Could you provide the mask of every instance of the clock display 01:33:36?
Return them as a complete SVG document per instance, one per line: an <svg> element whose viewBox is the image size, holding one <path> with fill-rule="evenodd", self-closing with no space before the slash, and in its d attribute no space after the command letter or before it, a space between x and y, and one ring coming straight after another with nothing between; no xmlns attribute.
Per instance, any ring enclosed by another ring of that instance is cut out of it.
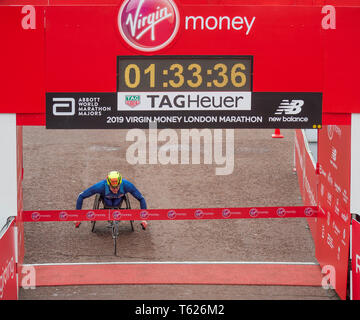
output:
<svg viewBox="0 0 360 320"><path fill-rule="evenodd" d="M252 57L248 56L201 56L177 57L173 56L141 57L118 57L118 62L117 83L118 91L178 91L251 91L252 87Z"/></svg>

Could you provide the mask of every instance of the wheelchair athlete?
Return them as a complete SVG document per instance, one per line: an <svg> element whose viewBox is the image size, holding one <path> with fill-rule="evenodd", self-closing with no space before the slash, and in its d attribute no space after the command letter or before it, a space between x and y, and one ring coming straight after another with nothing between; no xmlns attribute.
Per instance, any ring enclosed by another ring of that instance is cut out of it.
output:
<svg viewBox="0 0 360 320"><path fill-rule="evenodd" d="M140 209L147 209L146 201L142 195L134 185L130 182L122 178L122 175L117 171L112 171L108 174L106 179L102 180L80 193L77 200L76 205L76 209L81 210L82 208L83 200L95 194L99 194L103 198L105 207L120 207L126 193L129 193L140 202ZM147 222L143 220L140 224L144 231L147 227ZM75 222L75 227L77 228L80 226L81 222Z"/></svg>

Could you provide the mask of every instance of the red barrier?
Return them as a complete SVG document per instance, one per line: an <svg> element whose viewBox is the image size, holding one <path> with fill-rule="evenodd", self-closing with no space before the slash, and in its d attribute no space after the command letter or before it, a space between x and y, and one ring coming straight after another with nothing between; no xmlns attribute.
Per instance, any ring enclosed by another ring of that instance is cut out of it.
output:
<svg viewBox="0 0 360 320"><path fill-rule="evenodd" d="M7 231L0 238L0 300L17 300L18 298L17 288L16 265L16 256L14 228L14 220L7 229Z"/></svg>
<svg viewBox="0 0 360 320"><path fill-rule="evenodd" d="M350 209L350 183L351 157L351 126L346 126L328 125L318 132L319 149L318 151L319 173L318 201L319 211L317 222L317 228L315 244L315 254L317 259L321 266L329 265L334 267L336 272L336 286L335 290L341 299L345 300L347 295L348 260L349 256L350 236L350 222L351 218Z"/></svg>
<svg viewBox="0 0 360 320"><path fill-rule="evenodd" d="M355 300L360 300L360 223L354 219L352 221L352 299Z"/></svg>
<svg viewBox="0 0 360 320"><path fill-rule="evenodd" d="M23 211L23 216L24 222L59 221L96 221L119 220L185 220L218 219L231 219L254 218L296 218L313 217L317 216L317 207L313 206L294 206L290 207L259 207L237 208L214 208L158 209L140 210L142 209L120 210L107 209L95 210L51 210Z"/></svg>
<svg viewBox="0 0 360 320"><path fill-rule="evenodd" d="M299 187L302 199L303 205L307 206L316 205L318 202L318 193L317 191L319 175L316 172L316 168L314 165L315 160L311 157L309 146L305 144L305 139L303 130L296 130L295 137L295 154L296 172L297 174ZM317 231L317 227L315 219L311 218L307 220L314 240L317 238L316 231Z"/></svg>

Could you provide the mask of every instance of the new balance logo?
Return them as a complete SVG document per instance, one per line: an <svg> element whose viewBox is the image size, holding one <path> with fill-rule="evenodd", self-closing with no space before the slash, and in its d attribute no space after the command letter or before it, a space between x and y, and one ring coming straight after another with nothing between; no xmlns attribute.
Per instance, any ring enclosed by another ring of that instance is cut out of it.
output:
<svg viewBox="0 0 360 320"><path fill-rule="evenodd" d="M304 101L302 100L292 100L290 101L286 99L283 99L280 104L277 110L276 109L275 115L283 115L281 114L290 115L295 115L300 113L304 104Z"/></svg>

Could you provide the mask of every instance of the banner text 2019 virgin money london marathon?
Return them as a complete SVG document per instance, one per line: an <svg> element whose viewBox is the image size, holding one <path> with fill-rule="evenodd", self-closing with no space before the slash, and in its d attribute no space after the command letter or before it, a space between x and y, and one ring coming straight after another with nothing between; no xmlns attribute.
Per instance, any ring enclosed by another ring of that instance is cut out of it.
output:
<svg viewBox="0 0 360 320"><path fill-rule="evenodd" d="M321 104L321 94L315 93L259 93L253 92L251 97L252 105L251 110L237 110L236 106L228 107L230 99L226 100L223 105L207 107L202 106L198 107L196 103L192 103L202 111L193 111L193 108L187 108L181 105L184 98L175 96L175 101L174 105L165 94L162 99L166 101L162 109L161 105L156 105L153 111L148 111L132 109L128 111L121 111L117 110L118 100L117 93L47 93L47 112L46 127L50 129L110 129L121 128L125 129L136 128L149 129L149 123L155 122L159 128L286 128L313 128L321 122L321 112L316 112L317 108L311 107ZM146 106L151 110L151 102ZM149 97L150 101L155 98Z"/></svg>

